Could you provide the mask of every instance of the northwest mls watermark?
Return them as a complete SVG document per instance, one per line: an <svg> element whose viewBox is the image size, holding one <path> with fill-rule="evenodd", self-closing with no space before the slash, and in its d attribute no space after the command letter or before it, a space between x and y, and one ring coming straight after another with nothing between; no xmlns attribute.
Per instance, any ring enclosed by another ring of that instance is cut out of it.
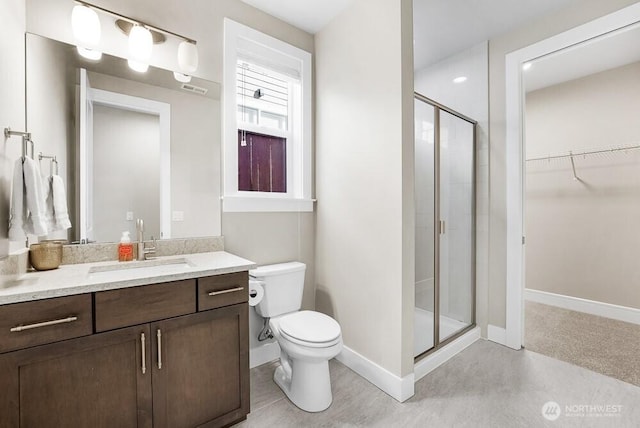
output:
<svg viewBox="0 0 640 428"><path fill-rule="evenodd" d="M554 421L560 418L560 416L569 417L620 417L624 406L615 404L569 404L562 406L552 400L543 404L541 411L544 418L550 421Z"/></svg>

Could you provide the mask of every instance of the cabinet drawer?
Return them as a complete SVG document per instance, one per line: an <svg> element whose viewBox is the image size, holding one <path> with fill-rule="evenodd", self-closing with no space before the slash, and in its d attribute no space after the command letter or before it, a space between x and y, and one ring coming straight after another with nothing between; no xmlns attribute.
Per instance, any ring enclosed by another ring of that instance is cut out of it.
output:
<svg viewBox="0 0 640 428"><path fill-rule="evenodd" d="M201 311L244 302L248 302L248 271L214 276L198 279L198 310Z"/></svg>
<svg viewBox="0 0 640 428"><path fill-rule="evenodd" d="M4 352L73 338L92 334L92 307L90 294L57 298L0 306L0 352Z"/></svg>
<svg viewBox="0 0 640 428"><path fill-rule="evenodd" d="M196 279L112 290L95 293L95 320L96 332L105 331L193 313L196 311L196 298L195 293Z"/></svg>

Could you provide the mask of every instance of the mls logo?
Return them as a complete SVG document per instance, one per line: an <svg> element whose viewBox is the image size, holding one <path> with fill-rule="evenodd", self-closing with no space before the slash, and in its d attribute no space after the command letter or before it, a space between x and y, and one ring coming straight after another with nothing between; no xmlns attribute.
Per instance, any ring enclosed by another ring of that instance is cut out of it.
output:
<svg viewBox="0 0 640 428"><path fill-rule="evenodd" d="M551 401L545 403L542 407L542 414L544 418L550 421L555 421L560 417L561 413L561 409L558 403Z"/></svg>

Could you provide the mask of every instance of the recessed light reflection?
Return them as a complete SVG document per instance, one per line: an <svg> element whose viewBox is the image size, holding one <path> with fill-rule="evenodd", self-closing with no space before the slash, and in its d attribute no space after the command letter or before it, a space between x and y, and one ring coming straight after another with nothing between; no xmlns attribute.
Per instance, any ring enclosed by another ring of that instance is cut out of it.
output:
<svg viewBox="0 0 640 428"><path fill-rule="evenodd" d="M462 83L466 81L467 79L467 77L465 76L460 76L453 79L454 84L455 83Z"/></svg>
<svg viewBox="0 0 640 428"><path fill-rule="evenodd" d="M522 70L525 71L529 70L532 66L532 64L531 62L527 62L522 65Z"/></svg>

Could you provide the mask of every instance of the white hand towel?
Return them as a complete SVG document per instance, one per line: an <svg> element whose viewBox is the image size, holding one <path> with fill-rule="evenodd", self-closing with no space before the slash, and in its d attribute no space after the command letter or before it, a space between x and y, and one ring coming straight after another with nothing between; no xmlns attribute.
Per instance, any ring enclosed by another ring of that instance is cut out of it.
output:
<svg viewBox="0 0 640 428"><path fill-rule="evenodd" d="M61 177L57 175L54 175L48 178L48 183L50 187L49 195L47 199L47 209L51 208L51 222L53 226L49 232L69 229L71 225L68 214L66 194L63 181Z"/></svg>
<svg viewBox="0 0 640 428"><path fill-rule="evenodd" d="M25 193L23 175L23 165L22 158L19 158L15 163L14 168L12 192L9 226L9 239L12 241L24 241L26 238L24 227L27 217L25 202Z"/></svg>
<svg viewBox="0 0 640 428"><path fill-rule="evenodd" d="M45 219L45 199L42 186L43 186L42 180L37 163L31 159L26 157L18 159L15 165L10 228L9 238L12 240L22 240L26 239L26 234L34 234L39 236L46 235L47 231Z"/></svg>
<svg viewBox="0 0 640 428"><path fill-rule="evenodd" d="M43 189L43 180L39 170L38 163L29 157L25 157L23 163L23 174L26 206L28 210L28 214L26 226L26 232L39 236L45 235L48 233L45 220L45 197Z"/></svg>

